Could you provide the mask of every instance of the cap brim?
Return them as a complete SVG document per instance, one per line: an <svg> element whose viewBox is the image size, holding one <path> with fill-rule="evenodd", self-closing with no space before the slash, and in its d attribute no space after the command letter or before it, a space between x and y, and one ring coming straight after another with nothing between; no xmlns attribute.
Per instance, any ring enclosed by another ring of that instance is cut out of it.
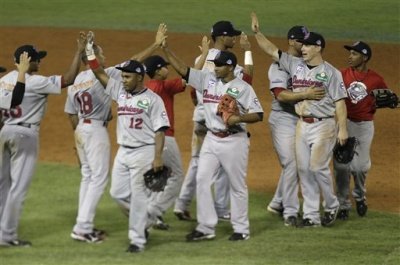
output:
<svg viewBox="0 0 400 265"><path fill-rule="evenodd" d="M232 36L236 36L241 35L242 31L236 30L235 30L229 35Z"/></svg>
<svg viewBox="0 0 400 265"><path fill-rule="evenodd" d="M5 68L0 66L0 73L5 72L8 70Z"/></svg>
<svg viewBox="0 0 400 265"><path fill-rule="evenodd" d="M315 44L303 39L302 40L300 39L301 40L297 40L298 42L303 44L314 45L319 46Z"/></svg>
<svg viewBox="0 0 400 265"><path fill-rule="evenodd" d="M38 53L39 59L41 59L47 56L47 51L39 51Z"/></svg>

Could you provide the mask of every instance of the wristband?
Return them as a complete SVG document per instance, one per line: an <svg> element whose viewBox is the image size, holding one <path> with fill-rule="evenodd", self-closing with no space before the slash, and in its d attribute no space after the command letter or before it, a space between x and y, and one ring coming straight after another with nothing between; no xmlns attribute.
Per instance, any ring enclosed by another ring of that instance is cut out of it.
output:
<svg viewBox="0 0 400 265"><path fill-rule="evenodd" d="M94 55L94 59L88 61L88 63L91 69L96 69L100 67L100 65L98 61Z"/></svg>
<svg viewBox="0 0 400 265"><path fill-rule="evenodd" d="M250 51L245 51L244 62L245 65L253 65L253 63L252 52Z"/></svg>

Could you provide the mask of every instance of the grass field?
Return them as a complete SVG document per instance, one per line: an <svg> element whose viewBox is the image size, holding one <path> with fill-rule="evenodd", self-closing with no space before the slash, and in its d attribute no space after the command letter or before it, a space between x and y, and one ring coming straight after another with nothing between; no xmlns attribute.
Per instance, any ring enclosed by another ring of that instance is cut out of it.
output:
<svg viewBox="0 0 400 265"><path fill-rule="evenodd" d="M250 33L250 20L249 15L251 11L256 11L261 21L261 29L270 36L284 36L290 26L298 24L306 25L313 31L321 32L328 39L360 39L378 42L400 42L400 5L398 0L365 0L353 1L339 0L335 1L327 0L287 0L283 2L279 0L238 0L222 1L206 0L202 1L192 0L61 0L54 1L48 0L1 0L0 5L0 26L28 26L121 29L142 30L154 30L155 26L162 22L167 23L171 32L208 32L215 21L222 20L231 20L241 30Z"/></svg>
<svg viewBox="0 0 400 265"><path fill-rule="evenodd" d="M278 217L267 214L264 203L271 198L267 195L255 193L250 197L251 240L244 242L231 242L226 240L232 232L229 223L223 222L217 226L217 238L210 242L188 243L184 241L184 236L194 227L196 223L178 221L170 211L165 217L172 228L168 231L151 230L150 238L145 252L135 255L124 252L129 243L127 237L127 220L106 191L99 206L97 214L97 226L108 231L110 235L106 241L101 244L89 244L74 242L69 236L75 219L80 177L78 168L73 166L64 166L57 164L42 164L38 169L26 201L25 208L22 218L20 236L32 240L34 247L27 249L0 249L0 265L102 265L135 264L139 265L186 264L194 265L199 264L241 264L245 265L262 264L400 264L399 234L398 230L400 223L397 215L370 211L367 218L360 218L353 212L348 222L339 221L331 228L296 229L285 227Z"/></svg>
<svg viewBox="0 0 400 265"><path fill-rule="evenodd" d="M132 264L145 265L172 264L176 265L221 264L400 264L400 215L370 211L367 218L359 218L354 212L348 222L337 222L333 228L303 229L289 229L284 227L281 220L266 213L264 204L271 198L271 194L251 193L250 203L251 241L234 243L227 240L232 231L228 223L218 224L216 240L208 243L184 243L184 235L194 227L195 223L178 222L170 212L165 216L172 228L169 232L152 231L146 252L136 255L131 255L124 252L128 244L127 233L127 221L106 192L99 206L96 225L107 230L111 236L103 243L98 245L80 244L71 240L69 234L75 221L80 177L78 168L41 161L26 200L19 230L20 237L31 240L35 246L29 249L0 249L0 265L52 265L57 264L102 265ZM0 0L0 26L39 27L95 28L141 30L153 30L158 23L166 22L171 32L207 32L215 21L223 19L232 20L237 28L250 32L250 11L256 11L261 21L262 31L271 36L283 36L290 25L305 24L312 30L322 32L327 39L360 39L376 42L400 42L400 3L396 0L362 0L358 1L304 0L233 0L229 1L159 0L57 0Z"/></svg>

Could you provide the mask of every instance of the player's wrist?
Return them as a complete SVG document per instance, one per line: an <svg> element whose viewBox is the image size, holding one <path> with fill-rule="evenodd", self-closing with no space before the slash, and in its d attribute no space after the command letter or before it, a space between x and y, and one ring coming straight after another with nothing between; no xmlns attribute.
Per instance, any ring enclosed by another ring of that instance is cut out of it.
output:
<svg viewBox="0 0 400 265"><path fill-rule="evenodd" d="M246 50L248 51L245 51L244 60L244 64L247 65L253 65L253 63L252 52L250 50Z"/></svg>
<svg viewBox="0 0 400 265"><path fill-rule="evenodd" d="M89 55L88 57L88 64L91 69L96 69L100 67L100 64L96 58L96 57L95 55L93 59L89 59Z"/></svg>

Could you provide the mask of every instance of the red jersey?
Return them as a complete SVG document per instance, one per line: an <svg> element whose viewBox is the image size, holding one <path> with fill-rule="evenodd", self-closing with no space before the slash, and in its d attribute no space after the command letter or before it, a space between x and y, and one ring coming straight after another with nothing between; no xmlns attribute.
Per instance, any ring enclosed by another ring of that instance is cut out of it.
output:
<svg viewBox="0 0 400 265"><path fill-rule="evenodd" d="M384 79L377 73L370 69L366 72L359 72L355 70L350 67L346 68L341 70L341 71L348 96L345 100L346 105L347 109L347 116L350 120L357 121L369 121L373 120L375 111L376 111L375 104L375 98L371 94L372 90L377 89L387 88Z"/></svg>
<svg viewBox="0 0 400 265"><path fill-rule="evenodd" d="M182 79L180 78L170 80L156 80L152 79L145 82L145 86L150 89L161 97L164 103L167 113L169 119L170 125L169 129L165 133L165 135L174 137L174 95L182 92L185 90L185 86L182 85Z"/></svg>

